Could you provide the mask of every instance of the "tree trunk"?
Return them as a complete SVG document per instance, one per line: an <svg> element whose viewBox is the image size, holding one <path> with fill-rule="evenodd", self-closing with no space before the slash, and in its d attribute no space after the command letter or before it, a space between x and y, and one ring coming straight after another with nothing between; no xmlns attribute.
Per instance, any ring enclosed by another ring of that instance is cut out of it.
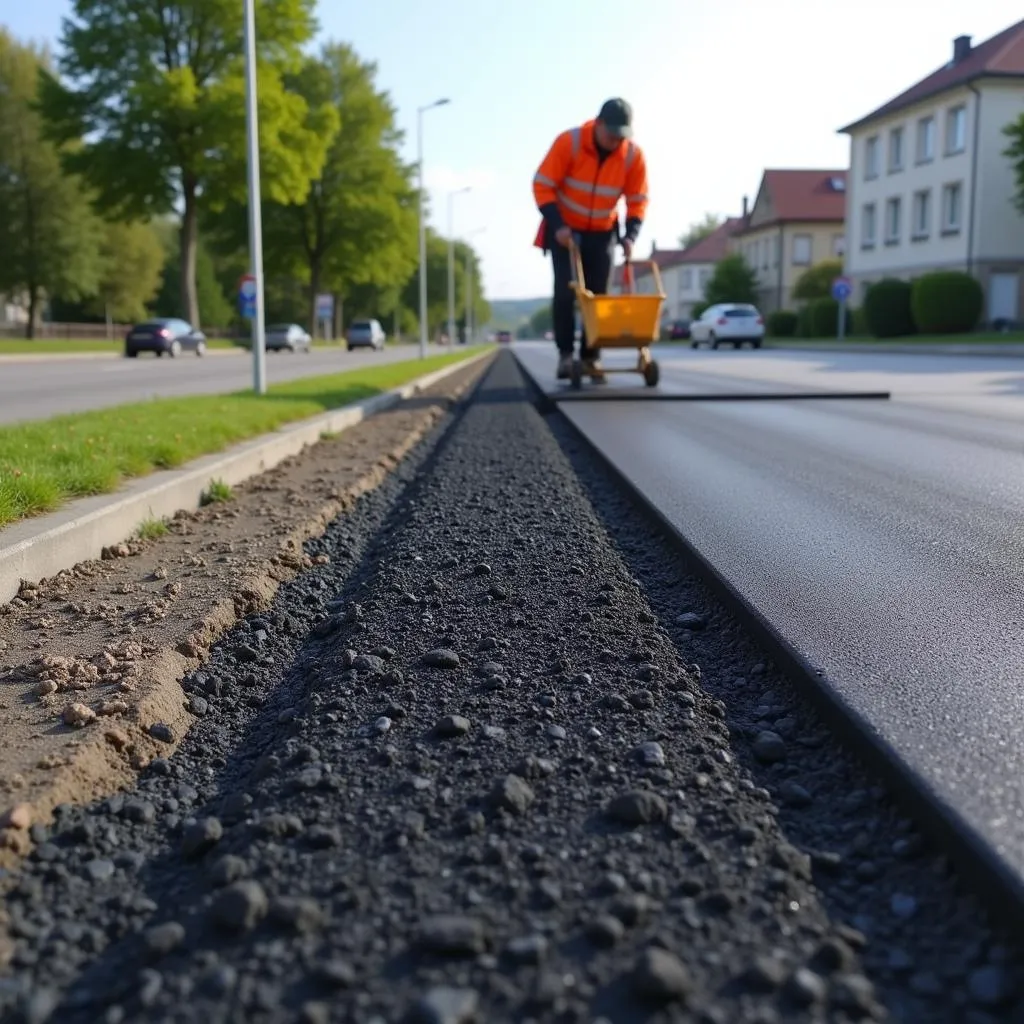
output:
<svg viewBox="0 0 1024 1024"><path fill-rule="evenodd" d="M311 257L310 264L309 307L309 333L316 339L320 326L317 315L317 296L320 290L321 274L320 257Z"/></svg>
<svg viewBox="0 0 1024 1024"><path fill-rule="evenodd" d="M198 213L195 181L186 179L183 191L184 209L181 226L180 239L181 315L197 330L201 327L197 293L196 276L198 233Z"/></svg>
<svg viewBox="0 0 1024 1024"><path fill-rule="evenodd" d="M34 284L30 284L28 288L29 301L28 320L26 327L26 340L34 340L37 315L38 301L38 287Z"/></svg>

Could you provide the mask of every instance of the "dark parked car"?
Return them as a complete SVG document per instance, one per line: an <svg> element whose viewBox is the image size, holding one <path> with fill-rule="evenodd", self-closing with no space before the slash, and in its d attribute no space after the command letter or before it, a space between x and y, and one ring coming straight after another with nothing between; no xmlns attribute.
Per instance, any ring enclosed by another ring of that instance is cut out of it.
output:
<svg viewBox="0 0 1024 1024"><path fill-rule="evenodd" d="M496 339L499 344L507 344L512 342L512 333L507 330L499 330L496 335Z"/></svg>
<svg viewBox="0 0 1024 1024"><path fill-rule="evenodd" d="M193 329L187 321L175 318L158 318L138 324L131 329L126 336L125 345L125 355L130 358L135 358L141 352L155 352L159 358L166 354L173 358L185 351L192 351L198 356L203 356L207 349L207 338L201 331Z"/></svg>
<svg viewBox="0 0 1024 1024"><path fill-rule="evenodd" d="M669 336L671 340L686 340L690 338L690 320L686 319L674 320L670 327Z"/></svg>

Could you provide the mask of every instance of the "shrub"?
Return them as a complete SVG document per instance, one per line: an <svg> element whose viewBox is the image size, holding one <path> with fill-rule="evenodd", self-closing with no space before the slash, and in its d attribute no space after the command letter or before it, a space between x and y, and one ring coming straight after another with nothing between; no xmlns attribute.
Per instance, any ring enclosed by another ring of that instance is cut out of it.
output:
<svg viewBox="0 0 1024 1024"><path fill-rule="evenodd" d="M834 258L821 261L802 273L795 284L793 294L797 300L810 300L831 297L831 290L834 280L843 273L843 260Z"/></svg>
<svg viewBox="0 0 1024 1024"><path fill-rule="evenodd" d="M831 338L836 336L839 319L839 303L833 298L820 298L807 303L801 311L802 318L801 327L808 333L801 335L810 338ZM849 333L851 325L851 317L848 307L845 313L845 333Z"/></svg>
<svg viewBox="0 0 1024 1024"><path fill-rule="evenodd" d="M864 306L864 313L866 324L870 333L877 338L886 338L906 336L916 333L911 307L911 296L912 286L908 282L887 277L870 286L865 297Z"/></svg>
<svg viewBox="0 0 1024 1024"><path fill-rule="evenodd" d="M971 331L977 326L982 312L984 299L982 285L969 274L955 271L941 271L926 274L915 280L911 290L911 308L914 322L918 331L925 334L941 334L964 333Z"/></svg>
<svg viewBox="0 0 1024 1024"><path fill-rule="evenodd" d="M704 300L711 305L722 303L757 303L757 274L740 253L733 253L726 256L717 263L704 288Z"/></svg>
<svg viewBox="0 0 1024 1024"><path fill-rule="evenodd" d="M865 337L870 334L867 325L863 307L858 307L851 311L851 322L850 335L854 337Z"/></svg>
<svg viewBox="0 0 1024 1024"><path fill-rule="evenodd" d="M693 305L690 315L692 321L699 319L712 303L705 302L698 302Z"/></svg>
<svg viewBox="0 0 1024 1024"><path fill-rule="evenodd" d="M778 310L768 315L766 322L768 333L771 337L790 338L796 336L798 325L798 313L788 310Z"/></svg>

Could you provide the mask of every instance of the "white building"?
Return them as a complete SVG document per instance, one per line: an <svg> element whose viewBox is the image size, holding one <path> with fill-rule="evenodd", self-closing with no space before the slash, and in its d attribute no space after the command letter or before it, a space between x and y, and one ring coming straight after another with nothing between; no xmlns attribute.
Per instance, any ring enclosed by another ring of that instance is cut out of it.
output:
<svg viewBox="0 0 1024 1024"><path fill-rule="evenodd" d="M1024 112L1024 22L1019 23L974 48L968 35L954 39L951 61L867 116L841 130L850 136L851 150L847 189L847 234L846 273L854 280L854 303L860 303L868 285L886 276L910 279L935 269L963 270L976 276L985 289L984 320L1021 320L1024 309L1024 217L1013 206L1015 182L1012 164L1004 154L1008 141L1002 130Z"/></svg>

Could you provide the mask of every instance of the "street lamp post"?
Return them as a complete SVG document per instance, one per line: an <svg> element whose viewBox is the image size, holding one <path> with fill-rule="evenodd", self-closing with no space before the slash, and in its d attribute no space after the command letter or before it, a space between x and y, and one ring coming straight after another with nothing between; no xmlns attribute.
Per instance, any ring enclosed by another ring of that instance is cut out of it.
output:
<svg viewBox="0 0 1024 1024"><path fill-rule="evenodd" d="M426 240L424 183L423 136L423 116L426 111L448 104L450 99L442 98L424 106L419 107L417 111L417 135L419 198L419 257L420 261L419 282L420 357L425 359L428 339L427 312L427 285Z"/></svg>
<svg viewBox="0 0 1024 1024"><path fill-rule="evenodd" d="M471 254L468 254L466 264L466 344L470 344L475 328L473 321L473 282ZM481 227L469 233L468 238L476 237L486 231L486 227Z"/></svg>
<svg viewBox="0 0 1024 1024"><path fill-rule="evenodd" d="M467 186L449 193L448 198L448 329L449 343L454 346L455 340L455 272L454 249L454 198L458 195L471 191L471 187Z"/></svg>
<svg viewBox="0 0 1024 1024"><path fill-rule="evenodd" d="M254 0L244 0L245 70L245 93L247 138L249 237L251 271L255 288L255 306L252 325L253 387L258 395L266 392L265 357L264 291L262 248L259 150L257 100L255 25Z"/></svg>

